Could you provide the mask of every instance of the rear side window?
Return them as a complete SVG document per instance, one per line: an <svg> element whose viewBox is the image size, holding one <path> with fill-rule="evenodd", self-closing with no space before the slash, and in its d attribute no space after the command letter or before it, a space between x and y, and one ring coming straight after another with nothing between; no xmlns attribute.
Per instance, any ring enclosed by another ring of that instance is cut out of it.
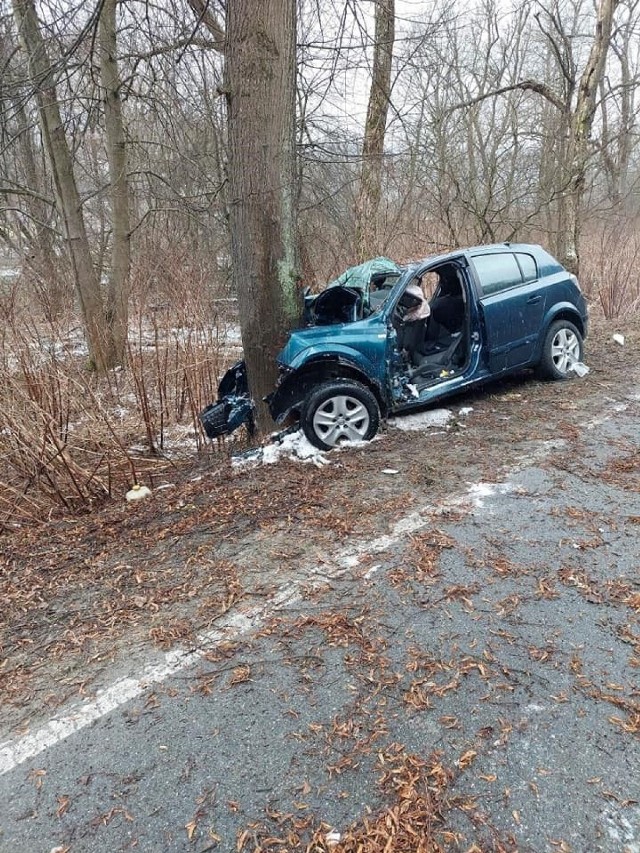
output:
<svg viewBox="0 0 640 853"><path fill-rule="evenodd" d="M479 278L483 295L490 295L522 283L524 277L513 253L497 253L495 254L480 255L473 258L473 262Z"/></svg>
<svg viewBox="0 0 640 853"><path fill-rule="evenodd" d="M516 253L516 257L520 266L523 276L525 282L537 281L538 275L537 265L535 260L532 255L521 253Z"/></svg>

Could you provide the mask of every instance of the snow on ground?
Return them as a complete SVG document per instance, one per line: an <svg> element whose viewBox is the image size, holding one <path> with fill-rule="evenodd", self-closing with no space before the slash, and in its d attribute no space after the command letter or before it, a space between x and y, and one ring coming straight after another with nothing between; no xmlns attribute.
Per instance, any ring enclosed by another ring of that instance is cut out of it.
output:
<svg viewBox="0 0 640 853"><path fill-rule="evenodd" d="M454 413L448 409L436 409L412 414L404 415L389 421L389 426L405 431L421 431L430 428L442 428L448 426L454 417Z"/></svg>
<svg viewBox="0 0 640 853"><path fill-rule="evenodd" d="M286 433L271 443L255 449L232 456L232 466L238 469L275 464L284 458L296 461L309 462L319 467L331 464L326 452L317 449L310 443L301 430ZM427 429L448 427L455 417L465 416L473 411L472 407L460 408L457 414L448 409L439 409L408 415L404 415L389 422L389 426L407 431L421 431ZM353 449L364 449L369 442L344 442L332 451L333 453ZM381 473L392 475L399 473L396 469L386 468ZM373 440L379 440L378 435Z"/></svg>
<svg viewBox="0 0 640 853"><path fill-rule="evenodd" d="M319 450L310 443L302 431L298 431L284 435L280 440L268 445L232 457L232 466L236 468L255 467L262 464L267 465L275 464L284 458L311 463L319 467L330 464L325 452Z"/></svg>
<svg viewBox="0 0 640 853"><path fill-rule="evenodd" d="M485 500L498 494L503 495L513 490L513 485L509 483L503 483L499 484L482 482L470 485L468 492L474 506L478 508L485 508Z"/></svg>

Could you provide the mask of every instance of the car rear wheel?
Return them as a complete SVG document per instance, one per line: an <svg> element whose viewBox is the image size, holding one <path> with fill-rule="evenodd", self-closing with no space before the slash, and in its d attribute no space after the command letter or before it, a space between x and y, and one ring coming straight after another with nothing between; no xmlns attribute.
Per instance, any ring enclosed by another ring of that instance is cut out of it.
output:
<svg viewBox="0 0 640 853"><path fill-rule="evenodd" d="M576 375L572 368L575 363L582 361L583 353L583 339L577 328L569 320L560 320L551 324L547 332L543 347L542 357L539 366L539 372L545 377L556 380L563 380L572 378Z"/></svg>
<svg viewBox="0 0 640 853"><path fill-rule="evenodd" d="M379 406L373 393L366 386L351 380L334 380L319 386L311 392L304 404L301 416L301 426L308 440L315 446L323 450L329 450L345 442L354 442L370 440L378 432L380 417Z"/></svg>

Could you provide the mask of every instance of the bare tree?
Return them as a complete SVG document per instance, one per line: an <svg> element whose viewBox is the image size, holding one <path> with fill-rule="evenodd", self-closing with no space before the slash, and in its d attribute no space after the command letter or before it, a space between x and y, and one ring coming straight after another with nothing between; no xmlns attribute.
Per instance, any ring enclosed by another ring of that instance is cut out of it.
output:
<svg viewBox="0 0 640 853"><path fill-rule="evenodd" d="M110 367L104 334L104 312L99 283L93 263L82 210L82 204L74 173L72 155L66 138L56 91L54 71L49 59L36 12L34 0L13 0L13 8L18 30L27 58L30 80L35 92L43 141L52 174L58 208L64 223L73 269L74 279L84 323L91 362L98 370Z"/></svg>
<svg viewBox="0 0 640 853"><path fill-rule="evenodd" d="M526 79L486 92L457 105L455 109L470 108L484 100L518 90L532 92L544 98L564 116L568 134L565 166L560 178L562 184L558 189L562 196L561 212L558 223L557 252L561 261L576 275L579 269L580 216L591 152L590 137L597 106L596 97L603 75L612 32L613 16L620 0L597 0L595 30L586 64L581 75L577 79L574 57L566 52L567 39L557 15L549 13L552 27L546 28L540 24L556 55L563 72L564 92L560 95L545 83L534 79Z"/></svg>
<svg viewBox="0 0 640 853"><path fill-rule="evenodd" d="M362 167L360 189L356 207L356 256L363 261L377 252L377 222L382 182L382 167L387 117L391 94L391 78L395 25L395 0L375 0L375 33L372 75L362 151Z"/></svg>
<svg viewBox="0 0 640 853"><path fill-rule="evenodd" d="M103 89L104 117L109 173L113 229L111 259L106 301L105 356L107 365L117 364L124 359L127 339L130 256L130 232L129 189L127 167L127 155L120 97L121 83L116 54L116 12L117 0L104 0L100 15L99 28L101 81Z"/></svg>
<svg viewBox="0 0 640 853"><path fill-rule="evenodd" d="M626 204L630 184L629 180L634 136L637 123L637 109L636 102L638 85L640 77L640 49L636 36L638 0L629 0L620 4L626 13L612 35L611 50L618 64L617 78L612 74L603 77L600 87L600 107L602 116L601 149L609 199L616 205Z"/></svg>
<svg viewBox="0 0 640 853"><path fill-rule="evenodd" d="M579 255L581 206L586 184L587 169L590 157L589 143L596 109L596 97L604 72L607 55L611 39L613 16L620 0L599 0L597 7L597 16L595 32L588 60L579 81L576 104L572 115L569 151L570 161L570 172L568 184L568 212L563 249L561 256L568 268L577 274L579 270Z"/></svg>

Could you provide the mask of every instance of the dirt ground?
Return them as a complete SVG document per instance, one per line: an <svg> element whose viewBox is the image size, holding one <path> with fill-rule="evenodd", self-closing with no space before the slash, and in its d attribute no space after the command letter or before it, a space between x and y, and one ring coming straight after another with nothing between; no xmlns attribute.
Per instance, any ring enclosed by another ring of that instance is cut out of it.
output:
<svg viewBox="0 0 640 853"><path fill-rule="evenodd" d="M563 383L546 383L524 374L444 403L455 413L471 405L472 414L456 417L448 429L409 433L390 428L364 448L330 454L330 464L320 468L290 460L249 470L232 468L228 454L216 452L175 469L167 465L152 478L153 498L136 504L112 503L80 517L65 517L1 537L0 598L3 604L0 631L0 719L4 732L21 731L72 697L90 696L106 673L150 644L166 649L176 644L186 645L233 609L265 598L304 563L317 560L337 544L385 533L416 504L435 502L469 483L496 480L530 444L563 439L572 450L564 452L567 466L579 465L579 436L576 424L624 386L633 386L638 376L640 333L639 318L611 323L595 318L584 356L591 370L586 378ZM624 347L611 340L614 331L626 335ZM382 473L389 468L402 470L402 477Z"/></svg>

